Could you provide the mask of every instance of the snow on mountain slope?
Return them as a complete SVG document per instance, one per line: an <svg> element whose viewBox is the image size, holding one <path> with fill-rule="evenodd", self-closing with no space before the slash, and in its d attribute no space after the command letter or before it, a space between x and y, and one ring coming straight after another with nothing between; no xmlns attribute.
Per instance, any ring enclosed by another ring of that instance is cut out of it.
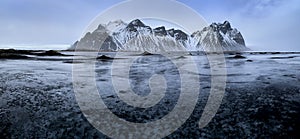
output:
<svg viewBox="0 0 300 139"><path fill-rule="evenodd" d="M181 51L185 50L190 51L235 51L240 51L249 50L245 45L244 39L241 34L237 29L233 29L228 21L226 21L222 24L220 23L218 24L214 23L200 31L195 32L191 35L189 35L184 32L180 30L173 29L165 30L167 29L163 26L152 29L150 26L145 25L141 20L137 19L127 24L120 20L110 22L106 25L100 25L95 31L91 33L87 33L81 40L74 43L69 50L75 50L76 46L78 50L89 50L112 51L147 51L151 52L168 51Z"/></svg>
<svg viewBox="0 0 300 139"><path fill-rule="evenodd" d="M111 32L111 33L115 31L119 31L121 29L126 27L128 25L126 23L121 20L115 20L117 21L112 21L105 25L106 29Z"/></svg>
<svg viewBox="0 0 300 139"><path fill-rule="evenodd" d="M233 29L228 21L226 21L222 24L223 23L214 23L209 26L204 28L202 31L198 31L192 34L192 38L198 42L197 47L201 47L206 51L243 51L248 50L250 49L245 46L245 44L244 40L241 34L237 29Z"/></svg>
<svg viewBox="0 0 300 139"><path fill-rule="evenodd" d="M166 37L156 36L152 34L148 35L139 35L135 38L130 40L124 45L124 49L121 50L125 51L140 51L157 52L176 51L184 51L185 49L185 47L170 37ZM144 47L141 47L142 46Z"/></svg>
<svg viewBox="0 0 300 139"><path fill-rule="evenodd" d="M139 35L148 35L152 34L152 30L151 27L147 26L139 20L137 19L128 24L128 25L124 27L119 29L112 33L113 38L118 42L120 50L121 48L122 50L122 46L128 42L130 40L137 37Z"/></svg>

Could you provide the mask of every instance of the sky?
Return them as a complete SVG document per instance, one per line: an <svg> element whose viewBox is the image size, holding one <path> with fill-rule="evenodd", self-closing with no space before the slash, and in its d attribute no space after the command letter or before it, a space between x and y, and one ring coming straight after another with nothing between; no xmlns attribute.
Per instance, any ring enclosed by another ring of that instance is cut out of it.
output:
<svg viewBox="0 0 300 139"><path fill-rule="evenodd" d="M79 39L85 29L97 15L114 5L125 1L121 0L0 0L0 48L28 46L34 48L38 48L42 46L52 48L56 48L67 47L74 42ZM233 27L238 29L244 37L247 46L253 50L262 51L300 51L300 47L298 43L300 36L300 1L298 0L177 0L191 8L200 14L209 24L213 22L223 22L227 20L231 23Z"/></svg>

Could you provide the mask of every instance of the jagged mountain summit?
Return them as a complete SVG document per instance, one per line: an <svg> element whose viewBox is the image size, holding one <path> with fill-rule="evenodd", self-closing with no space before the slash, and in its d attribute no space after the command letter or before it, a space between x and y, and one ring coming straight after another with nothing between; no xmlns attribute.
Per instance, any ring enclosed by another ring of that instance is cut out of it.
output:
<svg viewBox="0 0 300 139"><path fill-rule="evenodd" d="M152 29L152 27L145 25L141 20L137 19L132 21L128 24L120 20L114 21L109 23L105 25L100 24L96 30L92 32L88 32L85 36L71 46L68 50L89 50L112 51L146 51L150 52L169 51L241 51L250 50L245 46L245 42L242 35L238 30L231 27L230 23L226 21L223 23L214 23L200 31L196 31L191 36L181 30L173 29L167 29L163 26Z"/></svg>
<svg viewBox="0 0 300 139"><path fill-rule="evenodd" d="M222 24L223 23L213 23L209 26L204 28L202 31L198 31L192 34L191 37L195 39L200 44L197 44L198 48L199 46L203 49L209 51L219 51L223 50L224 51L241 51L250 50L245 46L245 42L242 35L237 29L233 29L228 21L226 21Z"/></svg>

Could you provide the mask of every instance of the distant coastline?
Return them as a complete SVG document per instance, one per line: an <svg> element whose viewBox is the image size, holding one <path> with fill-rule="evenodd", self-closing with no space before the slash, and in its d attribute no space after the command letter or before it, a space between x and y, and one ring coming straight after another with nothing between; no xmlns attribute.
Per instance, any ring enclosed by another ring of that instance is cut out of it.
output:
<svg viewBox="0 0 300 139"><path fill-rule="evenodd" d="M7 44L1 45L0 43L0 49L7 49L24 50L65 50L69 48L70 46L70 44Z"/></svg>

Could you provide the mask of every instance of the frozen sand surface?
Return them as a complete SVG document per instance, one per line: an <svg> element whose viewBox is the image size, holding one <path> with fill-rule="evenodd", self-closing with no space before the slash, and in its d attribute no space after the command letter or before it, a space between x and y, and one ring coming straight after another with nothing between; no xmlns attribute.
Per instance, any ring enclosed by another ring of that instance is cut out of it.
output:
<svg viewBox="0 0 300 139"><path fill-rule="evenodd" d="M256 54L244 53L245 59L231 59L234 55L225 54L228 58L226 63L228 71L226 92L220 108L217 114L209 124L203 129L198 129L198 122L207 99L210 87L210 68L204 56L193 55L198 62L200 70L201 90L197 105L192 115L184 125L171 135L169 137L173 138L178 137L200 137L211 138L228 136L249 137L286 137L290 136L297 137L296 133L300 130L299 126L300 98L300 54ZM51 137L106 137L91 126L81 112L76 102L73 90L72 81L72 64L64 63L65 57L55 57L55 60L51 60L52 56L47 60L0 60L1 65L0 70L0 128L1 136L6 137L12 137L29 138L36 137L40 138ZM128 107L124 107L120 110L121 103L117 99L109 87L104 91L103 98L109 105L111 111L129 121L144 122L150 121L164 116L175 102L177 94L176 91L176 82L170 92L175 92L175 95L169 95L165 102L152 113L132 113L133 110ZM138 92L140 96L150 88L145 87L147 81L143 77L144 72L150 73L151 64L149 61L158 65L167 65L164 60L153 56L145 56L139 59L140 66L133 69L133 79L141 80L141 82L131 81L135 85L136 89L141 88L146 90ZM99 87L103 84L109 84L110 72L110 61L105 61L99 60L96 64L96 80ZM126 57L134 57L129 54L125 54L117 60L126 60ZM79 61L85 58L86 53L81 53L77 57ZM167 73L168 76L176 76L176 71ZM178 58L189 57L189 55L183 55L178 54ZM113 57L115 53L103 53Z"/></svg>

